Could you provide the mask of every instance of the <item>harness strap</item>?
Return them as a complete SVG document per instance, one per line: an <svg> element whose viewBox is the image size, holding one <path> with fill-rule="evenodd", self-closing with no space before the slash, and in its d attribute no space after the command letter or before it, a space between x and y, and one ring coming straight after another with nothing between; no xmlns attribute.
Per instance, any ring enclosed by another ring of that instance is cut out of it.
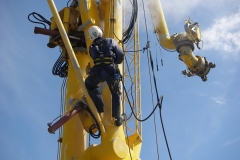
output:
<svg viewBox="0 0 240 160"><path fill-rule="evenodd" d="M103 58L104 58L103 49L103 39L101 39L99 40L94 43L93 43L96 47L97 45L97 49L98 51L100 56L98 57Z"/></svg>
<svg viewBox="0 0 240 160"><path fill-rule="evenodd" d="M104 41L104 39L100 39L93 43L93 46L95 46L95 48L97 51L99 55L99 57L94 59L93 60L95 65L108 65L114 63L114 59L113 59L112 55L105 56L103 49Z"/></svg>
<svg viewBox="0 0 240 160"><path fill-rule="evenodd" d="M94 59L94 63L95 65L106 64L110 64L114 62L112 57L105 57L103 58L98 58Z"/></svg>

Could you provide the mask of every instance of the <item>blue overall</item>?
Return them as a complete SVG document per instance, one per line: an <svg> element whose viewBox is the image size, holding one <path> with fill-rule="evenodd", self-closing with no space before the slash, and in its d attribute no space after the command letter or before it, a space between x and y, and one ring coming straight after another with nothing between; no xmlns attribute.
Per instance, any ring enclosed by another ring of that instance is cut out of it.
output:
<svg viewBox="0 0 240 160"><path fill-rule="evenodd" d="M104 82L106 81L109 87L110 91L112 95L112 117L116 118L120 116L120 96L118 92L111 87L113 85L114 81L114 75L119 72L117 65L118 64L122 63L122 62L124 58L124 54L122 50L114 39L107 38L105 39L99 37L93 41L93 43L89 48L90 55L93 60L100 59L100 55L99 50L103 51L101 53L106 57L107 57L111 58L112 62L104 63L95 63L95 64L91 69L88 76L85 81L85 85L88 91L89 95L92 99L96 107L98 112L100 113L104 112L104 105L101 92L98 85L100 82ZM100 40L102 45L101 50L97 44L99 44Z"/></svg>

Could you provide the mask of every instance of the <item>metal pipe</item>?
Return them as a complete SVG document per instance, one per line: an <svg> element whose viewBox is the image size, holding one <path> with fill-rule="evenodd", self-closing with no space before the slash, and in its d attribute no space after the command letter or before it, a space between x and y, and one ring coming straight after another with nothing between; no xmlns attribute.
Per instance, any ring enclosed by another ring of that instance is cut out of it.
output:
<svg viewBox="0 0 240 160"><path fill-rule="evenodd" d="M100 125L101 134L102 134L101 136L105 137L106 133L100 117L94 104L88 93L86 88L85 85L82 73L81 74L81 69L79 65L73 50L70 43L68 36L61 21L60 17L58 13L55 5L53 1L54 0L47 0L50 8L52 12L53 16L59 30L65 46L68 52L68 54L72 63L78 79L81 87L89 105L89 106L97 120Z"/></svg>
<svg viewBox="0 0 240 160"><path fill-rule="evenodd" d="M174 50L176 49L170 37L168 29L165 18L162 7L160 0L148 0L148 2L152 19L153 20L155 32L157 33L159 38L159 42L165 49Z"/></svg>
<svg viewBox="0 0 240 160"><path fill-rule="evenodd" d="M61 34L57 31L51 30L43 28L35 27L34 32L36 34L41 34L49 36L58 36ZM71 36L68 37L71 39L81 40L80 39L82 38Z"/></svg>
<svg viewBox="0 0 240 160"><path fill-rule="evenodd" d="M38 27L35 27L34 29L34 33L37 34L41 34L49 36L56 36L61 34L57 31L47 29Z"/></svg>
<svg viewBox="0 0 240 160"><path fill-rule="evenodd" d="M53 125L49 126L48 131L49 133L54 134L57 129L58 129L63 125L74 116L83 109L81 108L83 107L77 107L75 108L61 118L55 123Z"/></svg>
<svg viewBox="0 0 240 160"><path fill-rule="evenodd" d="M95 20L91 18L92 19L90 19L76 29L79 31L84 31L84 30L87 26L91 24L95 24Z"/></svg>

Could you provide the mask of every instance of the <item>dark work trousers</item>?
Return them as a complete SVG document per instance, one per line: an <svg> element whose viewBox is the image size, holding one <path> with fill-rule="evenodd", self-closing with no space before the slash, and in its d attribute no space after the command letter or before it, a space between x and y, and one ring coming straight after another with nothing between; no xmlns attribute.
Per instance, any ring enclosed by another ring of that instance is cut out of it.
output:
<svg viewBox="0 0 240 160"><path fill-rule="evenodd" d="M114 70L115 70L113 66L114 65L107 65L105 66L94 66L90 71L89 75L86 79L85 81L85 85L88 91L89 95L92 99L96 107L98 112L100 113L104 112L104 105L101 92L98 85L100 82L104 82L106 81L109 87L110 91L112 95L112 117L116 118L120 116L120 95L113 90L112 90L111 86L113 82Z"/></svg>

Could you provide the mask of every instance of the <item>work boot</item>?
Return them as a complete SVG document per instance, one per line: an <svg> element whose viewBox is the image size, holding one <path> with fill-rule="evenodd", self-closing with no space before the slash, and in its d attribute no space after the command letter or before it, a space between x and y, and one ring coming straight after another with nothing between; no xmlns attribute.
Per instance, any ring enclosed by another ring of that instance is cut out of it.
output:
<svg viewBox="0 0 240 160"><path fill-rule="evenodd" d="M122 124L125 120L125 114L120 115L122 116L116 117L115 123L116 127L117 125L118 127L122 125Z"/></svg>

